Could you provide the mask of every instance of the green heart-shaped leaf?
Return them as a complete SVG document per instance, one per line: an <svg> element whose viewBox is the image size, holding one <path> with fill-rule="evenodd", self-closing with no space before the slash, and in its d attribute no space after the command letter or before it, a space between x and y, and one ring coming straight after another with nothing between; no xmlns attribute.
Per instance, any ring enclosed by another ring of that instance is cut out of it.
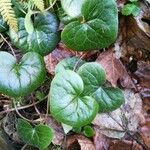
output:
<svg viewBox="0 0 150 150"><path fill-rule="evenodd" d="M32 127L29 123L22 119L19 119L18 121L17 128L17 132L20 138L27 144L31 145L40 149L41 150L43 150L48 147L52 140L53 136L53 134L52 129L45 125L39 125L35 126L35 128Z"/></svg>
<svg viewBox="0 0 150 150"><path fill-rule="evenodd" d="M11 28L9 34L12 42L16 47L24 51L24 52L28 52L33 51L38 53L42 55L45 55L51 52L55 48L59 41L59 37L58 28L59 24L57 19L54 14L50 13L46 13L45 15L43 14L38 14L38 15L34 17L34 21L33 24L34 28L33 32L29 34L26 30L25 27L25 19L23 18L19 18L18 21L18 26L19 30L17 33L13 30Z"/></svg>
<svg viewBox="0 0 150 150"><path fill-rule="evenodd" d="M80 67L77 73L79 74L83 81L85 86L84 91L84 92L87 96L87 94L90 95L94 93L92 92L94 92L101 86L105 83L106 79L106 75L105 71L101 65L95 62L90 62L92 63L86 63Z"/></svg>
<svg viewBox="0 0 150 150"><path fill-rule="evenodd" d="M70 58L66 58L59 62L56 67L55 69L55 73L64 72L62 71L68 70L72 70L77 71L79 68L80 67L86 62L81 59L77 57L70 57L72 58L68 57Z"/></svg>
<svg viewBox="0 0 150 150"><path fill-rule="evenodd" d="M3 32L7 31L8 27L8 26L4 20L3 19L1 15L0 16L0 33Z"/></svg>
<svg viewBox="0 0 150 150"><path fill-rule="evenodd" d="M120 107L124 102L124 97L123 93L119 88L107 87L103 87L104 82L105 84L106 78L106 74L104 70L100 64L96 63L86 63L80 67L78 71L78 73L82 79L84 83L85 87L84 94L92 96L98 103L99 105L99 112L108 112L116 109Z"/></svg>
<svg viewBox="0 0 150 150"><path fill-rule="evenodd" d="M88 96L83 96L82 94L84 89L84 85L82 80L80 76L76 73L72 71L68 70L67 70L60 73L56 74L51 84L51 87L49 97L51 114L55 117L55 119L68 125L70 125L74 127L80 127L85 125L91 122L95 117L98 111L98 105L97 103L92 97Z"/></svg>
<svg viewBox="0 0 150 150"><path fill-rule="evenodd" d="M61 35L63 41L69 48L80 51L93 50L107 47L114 42L117 36L118 28L118 14L116 2L113 0L85 0L83 4L81 6L81 11L82 21L74 21L65 26L65 27ZM72 7L72 5L68 5L64 8L66 8L66 13L67 11L69 16L71 13L70 7ZM74 1L78 2L77 0ZM79 10L78 13L79 15Z"/></svg>
<svg viewBox="0 0 150 150"><path fill-rule="evenodd" d="M38 54L34 52L29 52L23 56L23 57L20 62L21 63L17 63L17 60L10 54L6 52L0 52L0 92L13 97L18 97L23 96L29 94L42 84L45 78L45 69L43 57Z"/></svg>
<svg viewBox="0 0 150 150"><path fill-rule="evenodd" d="M95 100L97 100L97 101L99 105L99 112L109 112L114 110L120 107L124 102L124 97L123 93L119 88L107 87L100 87L92 94L94 95L92 95Z"/></svg>

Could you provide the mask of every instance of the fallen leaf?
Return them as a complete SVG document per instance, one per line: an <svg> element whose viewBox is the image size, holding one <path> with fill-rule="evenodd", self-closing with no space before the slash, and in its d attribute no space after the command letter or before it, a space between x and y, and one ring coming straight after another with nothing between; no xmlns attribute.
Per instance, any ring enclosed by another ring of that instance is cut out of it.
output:
<svg viewBox="0 0 150 150"><path fill-rule="evenodd" d="M54 137L52 141L53 144L56 145L62 145L65 135L64 131L61 125L62 124L60 124L53 119L52 117L48 117L46 121L46 124L52 128L54 132Z"/></svg>
<svg viewBox="0 0 150 150"><path fill-rule="evenodd" d="M142 100L138 93L134 94L134 92L130 90L125 90L124 92L125 100L125 104L124 104L118 109L112 112L108 113L106 113L98 114L92 123L100 128L100 133L101 133L109 137L121 139L127 132L133 133L137 132L140 121L143 116L141 118L142 112Z"/></svg>
<svg viewBox="0 0 150 150"><path fill-rule="evenodd" d="M104 52L100 54L96 61L102 65L106 71L107 76L107 80L115 87L117 86L117 81L120 80L121 85L126 88L135 88L135 87L128 73L120 60L116 58L115 53L114 55L113 50L109 50L109 51Z"/></svg>
<svg viewBox="0 0 150 150"><path fill-rule="evenodd" d="M138 142L132 141L122 140L118 141L120 140L115 140L114 142L113 140L111 147L110 145L109 150L143 150L143 148L138 144L136 143Z"/></svg>
<svg viewBox="0 0 150 150"><path fill-rule="evenodd" d="M134 74L139 78L140 82L140 84L139 82L140 86L147 88L150 88L150 81L149 83L150 79L150 62L139 61L138 64L138 68L136 72Z"/></svg>
<svg viewBox="0 0 150 150"><path fill-rule="evenodd" d="M95 147L96 150L107 150L109 146L110 142L110 139L109 139L104 135L100 133L98 128L96 126L94 127L95 133L95 134L93 138L93 140Z"/></svg>
<svg viewBox="0 0 150 150"><path fill-rule="evenodd" d="M148 119L147 119L145 124L141 127L139 132L145 145L150 149L150 118Z"/></svg>
<svg viewBox="0 0 150 150"><path fill-rule="evenodd" d="M82 150L96 150L94 144L93 145L92 141L85 137L81 135L71 135L73 136L69 136L67 139L66 143L65 144L65 148L69 150L75 148Z"/></svg>
<svg viewBox="0 0 150 150"><path fill-rule="evenodd" d="M3 120L3 124L2 122L3 128L5 132L10 138L11 139L15 142L20 143L21 143L21 142L16 131L17 118L15 113L14 112L10 112L10 114L9 112Z"/></svg>
<svg viewBox="0 0 150 150"><path fill-rule="evenodd" d="M74 56L80 57L84 59L84 58L88 58L92 56L92 55L96 53L94 52L77 52L67 48L61 43L59 43L57 47L53 52L48 55L44 57L44 59L46 66L47 70L50 74L54 75L55 71L55 68L56 66L59 62L60 61L65 58L69 57L73 57Z"/></svg>

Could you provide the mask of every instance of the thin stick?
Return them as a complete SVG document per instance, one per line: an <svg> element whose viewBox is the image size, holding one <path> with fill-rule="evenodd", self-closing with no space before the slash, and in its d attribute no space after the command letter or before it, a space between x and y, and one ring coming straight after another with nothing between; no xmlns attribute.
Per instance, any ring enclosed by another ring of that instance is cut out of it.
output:
<svg viewBox="0 0 150 150"><path fill-rule="evenodd" d="M14 57L17 58L13 49L11 45L1 33L0 34L0 35L2 38L7 44L9 46Z"/></svg>
<svg viewBox="0 0 150 150"><path fill-rule="evenodd" d="M45 98L43 100L36 102L33 104L33 103L25 106L19 107L16 109L19 110L26 109L34 106L35 105L39 104L41 102L47 98L47 96L45 96ZM8 110L2 111L1 110L0 115L2 115L9 112L15 111L15 108L13 108Z"/></svg>

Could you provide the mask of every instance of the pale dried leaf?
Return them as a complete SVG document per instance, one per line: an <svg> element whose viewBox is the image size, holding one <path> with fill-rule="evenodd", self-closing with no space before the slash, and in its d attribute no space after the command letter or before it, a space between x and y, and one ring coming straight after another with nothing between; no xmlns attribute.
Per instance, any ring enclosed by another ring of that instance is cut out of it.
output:
<svg viewBox="0 0 150 150"><path fill-rule="evenodd" d="M142 114L142 100L138 93L134 94L134 92L130 90L125 90L124 92L125 100L125 104L122 105L121 108L109 113L98 114L95 119L94 118L93 124L99 126L100 131L103 135L104 134L109 137L116 138L120 139L121 138L125 135L126 131L133 133L137 132L137 128L138 128L141 117L140 114Z"/></svg>
<svg viewBox="0 0 150 150"><path fill-rule="evenodd" d="M93 138L93 140L96 150L107 150L109 146L110 142L110 139L109 139L104 135L100 133L98 128L96 126L94 127L95 133L95 134Z"/></svg>
<svg viewBox="0 0 150 150"><path fill-rule="evenodd" d="M62 124L60 124L53 119L54 118L48 117L47 120L46 124L48 125L53 129L54 133L54 137L52 141L53 144L56 145L62 145L65 135L64 131L61 125Z"/></svg>

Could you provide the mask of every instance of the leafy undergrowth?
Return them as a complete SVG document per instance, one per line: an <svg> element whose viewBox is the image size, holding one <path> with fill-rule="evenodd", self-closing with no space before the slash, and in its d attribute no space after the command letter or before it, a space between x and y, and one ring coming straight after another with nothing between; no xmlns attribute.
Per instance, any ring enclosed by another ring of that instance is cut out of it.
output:
<svg viewBox="0 0 150 150"><path fill-rule="evenodd" d="M0 99L0 150L34 150L38 149L43 150L111 150L150 150L150 41L149 43L150 33L149 0L117 0L116 4L114 0L85 0L81 1L73 0L50 0L46 1L40 0L16 1L2 0L0 23ZM10 8L12 15L6 13Z"/></svg>

